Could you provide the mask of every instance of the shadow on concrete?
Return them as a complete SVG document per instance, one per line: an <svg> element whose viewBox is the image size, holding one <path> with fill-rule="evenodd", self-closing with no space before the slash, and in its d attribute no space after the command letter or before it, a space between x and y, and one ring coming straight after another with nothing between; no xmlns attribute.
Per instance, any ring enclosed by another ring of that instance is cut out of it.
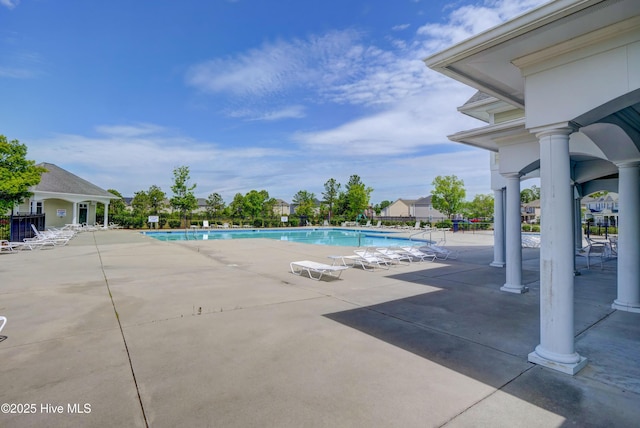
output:
<svg viewBox="0 0 640 428"><path fill-rule="evenodd" d="M588 366L574 377L528 363L527 356L539 343L539 272L534 259L539 256L538 249L523 251L523 281L530 291L522 295L506 293L498 290L504 281L504 270L487 266L492 257L479 251L461 253L459 260L440 262L439 266L426 264L424 270L393 274L390 278L428 286L429 292L362 308L325 315L326 317L498 389L565 418L567 426L635 426L640 419L640 332L640 315L615 311L610 306L616 295L616 270L583 270L581 275L574 279L576 351L590 359Z"/></svg>

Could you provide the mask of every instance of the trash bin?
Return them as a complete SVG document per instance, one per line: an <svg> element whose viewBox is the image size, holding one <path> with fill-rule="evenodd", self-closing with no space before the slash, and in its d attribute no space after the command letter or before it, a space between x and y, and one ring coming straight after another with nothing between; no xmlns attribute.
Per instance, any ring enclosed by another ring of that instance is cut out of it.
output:
<svg viewBox="0 0 640 428"><path fill-rule="evenodd" d="M461 221L456 219L454 220L453 221L453 232L457 232L459 228L459 221Z"/></svg>

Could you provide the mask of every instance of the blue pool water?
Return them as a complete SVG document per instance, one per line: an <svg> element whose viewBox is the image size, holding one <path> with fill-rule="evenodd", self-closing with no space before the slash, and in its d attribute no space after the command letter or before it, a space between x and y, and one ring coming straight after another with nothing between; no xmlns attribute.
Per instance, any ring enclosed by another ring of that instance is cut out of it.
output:
<svg viewBox="0 0 640 428"><path fill-rule="evenodd" d="M182 231L141 232L147 236L164 241L209 240L218 240L262 238L319 245L363 247L369 246L376 247L384 247L415 244L417 241L395 237L391 232L376 232L325 228L309 229L290 229L254 229L232 230L212 230Z"/></svg>

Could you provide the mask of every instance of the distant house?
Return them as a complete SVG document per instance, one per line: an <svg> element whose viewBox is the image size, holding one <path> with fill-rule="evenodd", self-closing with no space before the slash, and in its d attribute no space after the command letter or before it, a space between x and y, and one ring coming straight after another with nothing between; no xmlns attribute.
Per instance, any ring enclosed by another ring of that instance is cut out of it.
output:
<svg viewBox="0 0 640 428"><path fill-rule="evenodd" d="M317 199L314 199L314 203L313 212L317 216L320 212L320 208L323 202ZM289 205L290 211L291 215L292 214L296 213L296 209L300 205L298 204L293 203Z"/></svg>
<svg viewBox="0 0 640 428"><path fill-rule="evenodd" d="M416 220L432 222L433 221L439 221L447 218L447 215L439 211L433 207L432 202L432 195L425 197L421 198L415 201L415 214Z"/></svg>
<svg viewBox="0 0 640 428"><path fill-rule="evenodd" d="M15 214L45 214L45 227L61 227L67 224L95 224L97 202L105 205L103 224L107 224L108 218L108 210L111 200L119 199L119 197L51 163L42 163L37 165L46 168L47 172L42 174L40 183L30 189L34 195L14 209Z"/></svg>
<svg viewBox="0 0 640 428"><path fill-rule="evenodd" d="M404 199L400 198L381 211L381 217L410 217L422 221L439 221L447 218L447 216L433 207L432 202L432 195L417 199Z"/></svg>
<svg viewBox="0 0 640 428"><path fill-rule="evenodd" d="M582 211L584 212L584 219L592 222L597 225L610 225L615 226L617 223L617 218L619 213L618 200L618 195L615 193L609 193L607 194L596 198L590 197L586 197L582 199L581 204Z"/></svg>
<svg viewBox="0 0 640 428"><path fill-rule="evenodd" d="M525 223L531 224L540 222L541 211L541 207L540 200L539 199L526 203L521 204L521 221Z"/></svg>
<svg viewBox="0 0 640 428"><path fill-rule="evenodd" d="M197 213L205 213L207 209L207 199L203 198L197 198L197 208L192 212Z"/></svg>
<svg viewBox="0 0 640 428"><path fill-rule="evenodd" d="M398 199L390 205L384 208L381 212L381 217L415 217L415 204L416 200L412 199L403 199Z"/></svg>
<svg viewBox="0 0 640 428"><path fill-rule="evenodd" d="M273 209L274 214L278 216L287 216L291 214L291 205L287 202L281 199L277 199Z"/></svg>

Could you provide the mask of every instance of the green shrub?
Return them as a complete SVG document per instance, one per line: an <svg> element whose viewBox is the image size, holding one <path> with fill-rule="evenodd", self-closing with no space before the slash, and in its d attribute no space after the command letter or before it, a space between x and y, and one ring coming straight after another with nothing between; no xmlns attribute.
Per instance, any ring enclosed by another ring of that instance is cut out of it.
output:
<svg viewBox="0 0 640 428"><path fill-rule="evenodd" d="M174 229L176 228L180 228L181 224L181 221L176 219L171 219L169 220L168 221L169 227Z"/></svg>
<svg viewBox="0 0 640 428"><path fill-rule="evenodd" d="M118 214L113 216L113 221L118 224L125 228L141 228L145 225L147 218L142 216L136 215L132 213L127 212L127 213Z"/></svg>
<svg viewBox="0 0 640 428"><path fill-rule="evenodd" d="M448 220L443 220L439 222L438 221L435 225L436 228L452 228L453 223L451 222L453 221L446 219Z"/></svg>

